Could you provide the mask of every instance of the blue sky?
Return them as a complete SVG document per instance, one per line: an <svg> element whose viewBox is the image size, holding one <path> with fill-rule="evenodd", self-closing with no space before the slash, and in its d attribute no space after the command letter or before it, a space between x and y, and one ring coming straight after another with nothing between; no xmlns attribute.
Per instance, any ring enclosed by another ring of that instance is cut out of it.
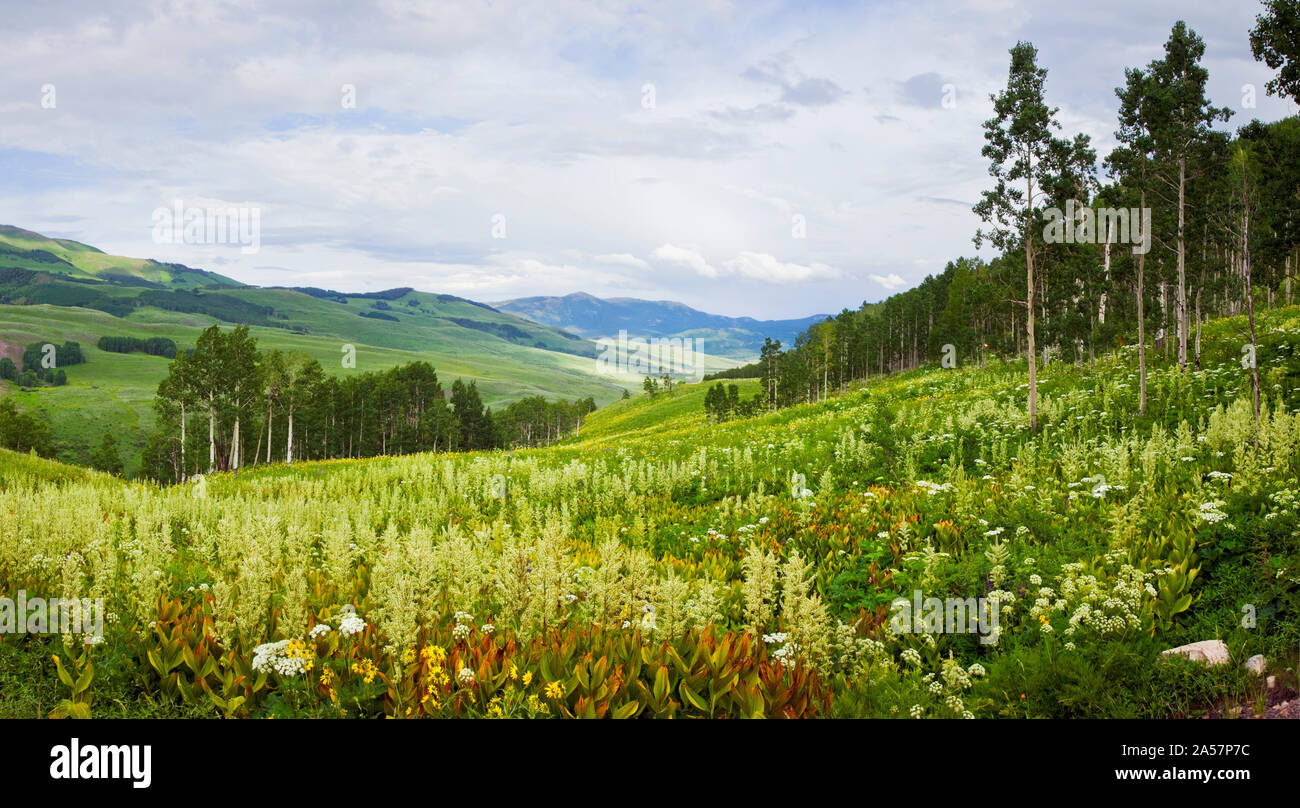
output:
<svg viewBox="0 0 1300 808"><path fill-rule="evenodd" d="M1021 38L1036 43L1065 133L1087 132L1103 155L1113 146L1115 97L1124 69L1158 58L1173 21L1183 18L1206 39L1212 101L1237 110L1231 125L1294 114L1296 105L1263 94L1270 71L1250 58L1247 33L1259 8L1255 2L1099 0L1075 6L1006 0L802 3L695 1L662 3L381 2L371 4L156 2L52 2L7 10L0 42L0 222L93 244L107 251L205 267L254 284L312 285L359 291L406 285L483 300L572 292L671 299L721 314L784 317L838 311L916 283L956 256L974 254L971 206L987 183L980 124L991 113L987 96L1005 81L1008 48ZM159 244L152 239L152 211L179 201L190 207L256 207L261 211L262 249L246 256L237 245ZM1257 87L1257 109L1243 108L1244 84ZM940 105L944 84L956 88L955 108ZM343 85L355 87L356 108L343 106ZM55 88L54 108L41 104L48 84Z"/></svg>

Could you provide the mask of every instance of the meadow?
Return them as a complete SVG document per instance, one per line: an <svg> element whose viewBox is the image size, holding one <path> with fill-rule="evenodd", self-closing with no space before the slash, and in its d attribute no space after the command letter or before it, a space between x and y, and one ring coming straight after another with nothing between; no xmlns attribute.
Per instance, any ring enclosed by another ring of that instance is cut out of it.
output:
<svg viewBox="0 0 1300 808"><path fill-rule="evenodd" d="M705 383L615 402L590 415L580 435L548 449L272 465L161 488L6 451L0 458L0 588L12 595L102 599L107 615L101 636L0 635L0 715L300 717L1168 717L1200 714L1217 705L1263 705L1264 682L1239 664L1262 653L1282 689L1294 690L1300 631L1300 307L1258 317L1262 407L1257 423L1240 354L1242 320L1216 320L1205 327L1200 369L1183 372L1153 351L1147 415L1138 415L1136 358L1130 348L1082 365L1054 362L1040 371L1039 430L1028 429L1023 362L916 370L868 380L836 398L718 424L704 415ZM994 643L981 631L902 633L891 621L891 603L918 593L939 598L988 598L997 610ZM1208 638L1225 641L1234 664L1219 666L1159 656L1163 649Z"/></svg>

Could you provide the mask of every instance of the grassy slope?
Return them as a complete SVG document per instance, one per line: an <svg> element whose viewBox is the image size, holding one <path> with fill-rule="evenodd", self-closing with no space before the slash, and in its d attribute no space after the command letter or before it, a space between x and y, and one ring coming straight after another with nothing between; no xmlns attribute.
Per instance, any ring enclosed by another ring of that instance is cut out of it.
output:
<svg viewBox="0 0 1300 808"><path fill-rule="evenodd" d="M713 383L678 384L671 395L661 393L653 399L643 393L628 399L616 401L590 415L584 422L581 436L574 440L575 444L601 443L653 436L667 437L683 429L690 429L709 424L703 402L708 389ZM741 399L749 398L759 390L759 381L750 379L736 380Z"/></svg>
<svg viewBox="0 0 1300 808"><path fill-rule="evenodd" d="M109 255L89 245L65 239L52 239L36 233L7 225L0 225L0 266L55 272L77 278L101 279L107 276L126 276L174 288L193 288L203 285L237 285L236 281L214 273L161 263L152 260ZM45 252L66 263L52 264L37 258L15 254L12 250Z"/></svg>

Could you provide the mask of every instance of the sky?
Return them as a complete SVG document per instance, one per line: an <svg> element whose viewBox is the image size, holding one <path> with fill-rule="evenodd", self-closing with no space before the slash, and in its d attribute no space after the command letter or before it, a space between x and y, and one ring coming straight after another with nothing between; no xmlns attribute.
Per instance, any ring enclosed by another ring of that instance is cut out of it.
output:
<svg viewBox="0 0 1300 808"><path fill-rule="evenodd" d="M1173 23L1182 18L1206 40L1210 100L1237 111L1229 126L1295 114L1296 104L1264 94L1272 72L1250 55L1248 33L1261 6L1251 0L1099 0L1078 4L985 0L787 3L762 0L657 2L414 2L179 1L0 3L0 221L121 254L203 267L247 283L369 291L405 286L490 302L530 295L590 294L675 300L712 313L775 319L838 312L912 286L960 255L976 255L972 206L990 182L981 149L991 94L1005 85L1009 49L1020 39L1035 43L1063 134L1087 133L1102 157L1114 146L1116 99L1124 68L1159 59ZM256 218L258 239L174 238L158 217L179 205L182 212L236 209Z"/></svg>

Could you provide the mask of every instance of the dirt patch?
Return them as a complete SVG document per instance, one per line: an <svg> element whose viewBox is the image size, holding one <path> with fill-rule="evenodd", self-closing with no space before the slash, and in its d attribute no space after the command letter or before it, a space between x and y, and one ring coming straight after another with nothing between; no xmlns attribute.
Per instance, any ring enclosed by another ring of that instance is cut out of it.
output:
<svg viewBox="0 0 1300 808"><path fill-rule="evenodd" d="M26 348L24 345L0 340L0 358L6 357L11 359L16 365L21 366L21 360Z"/></svg>
<svg viewBox="0 0 1300 808"><path fill-rule="evenodd" d="M1300 719L1300 695L1296 691L1278 686L1265 692L1263 705L1259 705L1254 699L1236 703L1220 702L1214 705L1204 718L1231 719L1261 718L1268 719Z"/></svg>

